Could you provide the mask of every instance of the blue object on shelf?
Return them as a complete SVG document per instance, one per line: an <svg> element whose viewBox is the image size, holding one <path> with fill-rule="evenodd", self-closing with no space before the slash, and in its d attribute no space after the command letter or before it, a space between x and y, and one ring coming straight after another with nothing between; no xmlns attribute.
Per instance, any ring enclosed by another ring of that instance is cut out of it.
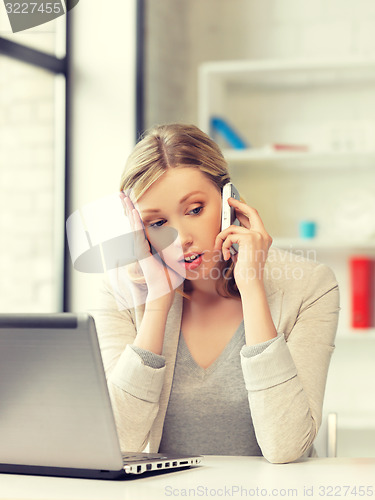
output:
<svg viewBox="0 0 375 500"><path fill-rule="evenodd" d="M223 136L230 146L236 149L245 149L249 147L233 128L233 127L229 125L227 121L222 118L218 117L211 117L211 126L212 130L219 133Z"/></svg>
<svg viewBox="0 0 375 500"><path fill-rule="evenodd" d="M299 233L301 238L309 239L310 238L314 238L316 235L316 224L314 221L306 220L302 220L299 224Z"/></svg>

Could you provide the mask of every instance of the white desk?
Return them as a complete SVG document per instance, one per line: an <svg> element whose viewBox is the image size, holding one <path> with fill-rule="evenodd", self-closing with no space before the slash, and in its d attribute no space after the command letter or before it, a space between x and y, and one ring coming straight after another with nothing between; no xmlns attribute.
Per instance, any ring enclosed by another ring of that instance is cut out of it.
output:
<svg viewBox="0 0 375 500"><path fill-rule="evenodd" d="M110 481L15 475L0 475L0 499L15 500L63 500L150 500L187 498L192 499L231 498L235 499L268 497L275 498L356 498L375 498L375 458L311 458L288 464L271 464L263 458L255 457L241 457L205 456L204 465L152 477L139 477L130 480ZM356 495L352 488L356 487Z"/></svg>

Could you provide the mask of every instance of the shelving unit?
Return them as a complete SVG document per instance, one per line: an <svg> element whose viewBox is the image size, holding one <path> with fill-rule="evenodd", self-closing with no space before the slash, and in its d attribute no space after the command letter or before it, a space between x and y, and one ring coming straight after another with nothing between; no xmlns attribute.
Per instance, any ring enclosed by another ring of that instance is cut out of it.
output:
<svg viewBox="0 0 375 500"><path fill-rule="evenodd" d="M215 114L221 114L226 108L226 101L228 89L232 86L238 93L245 87L246 91L267 93L274 92L296 92L324 88L336 91L344 88L375 84L375 59L353 57L340 60L336 59L326 59L310 60L302 59L286 60L218 61L205 63L200 66L199 73L199 126L206 131L210 131L210 118Z"/></svg>
<svg viewBox="0 0 375 500"><path fill-rule="evenodd" d="M349 308L348 303L350 299L349 292L346 288L348 285L347 266L343 267L345 261L349 255L360 254L370 255L375 259L375 240L362 240L356 241L345 239L340 240L326 237L328 238L277 238L273 240L273 245L280 248L302 255L304 257L328 263L335 271L340 284L341 306L342 308L337 337L338 341L347 340L360 340L367 339L375 342L375 325L371 328L358 328L354 329L349 326Z"/></svg>
<svg viewBox="0 0 375 500"><path fill-rule="evenodd" d="M199 72L199 126L217 140L229 165L232 180L248 204L257 208L267 229L273 238L273 245L293 252L301 251L309 258L308 252L314 252L314 257L332 267L340 284L341 306L338 339L347 340L365 338L375 341L375 328L357 331L350 328L348 260L351 255L361 254L375 258L375 138L375 59L352 58L337 60L326 59L312 60L264 60L209 62L201 65ZM250 147L246 149L229 149L224 141L212 133L209 122L214 115L223 118L235 129ZM301 219L315 220L319 229L315 239L301 239L298 235L298 224ZM274 144L304 146L307 151L276 150ZM368 217L356 224L357 214L361 209L361 202L365 210L374 210ZM369 225L366 220L373 220L373 234L360 226ZM350 212L353 199L361 201Z"/></svg>
<svg viewBox="0 0 375 500"><path fill-rule="evenodd" d="M368 436L375 436L374 404L369 398L375 378L375 326L364 329L351 329L350 312L351 293L348 259L353 255L367 255L375 259L375 59L352 59L336 60L292 60L227 61L207 63L201 66L199 74L199 126L218 142L228 163L232 180L247 204L256 207L273 241L273 245L329 265L334 271L340 287L340 312L335 352L332 358L323 412L338 412L338 454L355 453L374 453L367 444ZM210 119L215 116L225 119L235 129L250 147L236 150L230 148L210 131ZM299 223L302 219L315 221L317 225L317 237L310 239L299 238ZM305 151L275 149L275 144L304 146Z"/></svg>

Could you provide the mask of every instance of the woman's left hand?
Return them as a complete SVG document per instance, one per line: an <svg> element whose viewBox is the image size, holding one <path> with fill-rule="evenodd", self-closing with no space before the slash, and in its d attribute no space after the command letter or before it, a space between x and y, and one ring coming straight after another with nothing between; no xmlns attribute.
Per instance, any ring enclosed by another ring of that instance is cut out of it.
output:
<svg viewBox="0 0 375 500"><path fill-rule="evenodd" d="M272 243L272 238L267 232L259 215L256 209L248 206L248 205L231 197L228 200L229 205L235 208L236 216L242 226L232 225L222 231L216 237L214 249L219 250L221 246L224 259L228 260L232 258L235 264L234 269L234 277L239 291L246 290L254 284L259 284L263 279L263 271L269 249ZM230 248L233 243L238 243L238 254L231 256Z"/></svg>

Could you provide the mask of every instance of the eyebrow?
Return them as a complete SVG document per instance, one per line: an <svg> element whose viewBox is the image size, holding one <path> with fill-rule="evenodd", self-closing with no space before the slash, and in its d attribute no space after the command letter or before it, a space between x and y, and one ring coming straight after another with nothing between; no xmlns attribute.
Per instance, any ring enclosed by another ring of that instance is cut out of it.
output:
<svg viewBox="0 0 375 500"><path fill-rule="evenodd" d="M179 202L179 204L180 204L184 203L187 199L196 194L205 194L204 192L200 191L194 191L184 196ZM153 213L158 213L162 211L159 209L148 209L146 210L142 210L142 214Z"/></svg>

